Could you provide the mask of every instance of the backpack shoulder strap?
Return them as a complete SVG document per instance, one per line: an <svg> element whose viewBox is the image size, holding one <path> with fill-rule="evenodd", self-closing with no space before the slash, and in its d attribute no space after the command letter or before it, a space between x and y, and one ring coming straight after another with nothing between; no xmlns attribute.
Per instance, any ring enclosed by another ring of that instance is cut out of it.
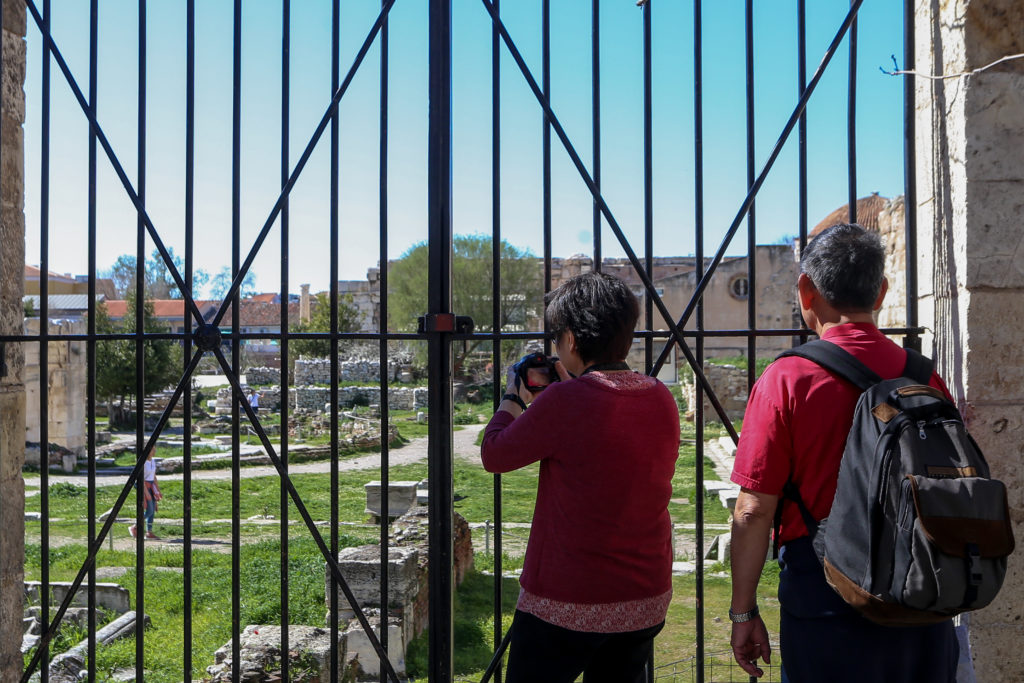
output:
<svg viewBox="0 0 1024 683"><path fill-rule="evenodd" d="M930 384L931 379L933 372L933 361L911 348L906 348L906 361L902 376L910 378L921 384L926 386Z"/></svg>
<svg viewBox="0 0 1024 683"><path fill-rule="evenodd" d="M832 372L856 386L863 391L882 381L882 378L848 352L837 345L825 340L818 339L806 343L798 347L782 352L777 358L789 356L798 356L809 360ZM910 357L908 352L908 364Z"/></svg>

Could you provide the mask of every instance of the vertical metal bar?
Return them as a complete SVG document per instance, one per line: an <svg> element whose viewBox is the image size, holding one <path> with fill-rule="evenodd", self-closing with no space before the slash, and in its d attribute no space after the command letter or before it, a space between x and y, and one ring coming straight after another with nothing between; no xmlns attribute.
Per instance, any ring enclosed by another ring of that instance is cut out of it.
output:
<svg viewBox="0 0 1024 683"><path fill-rule="evenodd" d="M241 587L240 572L240 418L239 401L244 399L233 383L232 410L232 508L231 520L232 558L231 564L232 588L232 681L240 680ZM233 0L232 138L232 280L236 277L240 269L240 214L241 132L240 128L241 100L241 0ZM240 371L240 287L232 295L231 372L237 378Z"/></svg>
<svg viewBox="0 0 1024 683"><path fill-rule="evenodd" d="M856 93L857 77L856 73L857 61L857 32L858 22L855 16L849 30L848 98L848 116L847 127L848 149L848 177L849 211L850 223L858 222L857 207L856 124ZM851 0L851 6L855 1Z"/></svg>
<svg viewBox="0 0 1024 683"><path fill-rule="evenodd" d="M330 487L331 494L330 517L330 550L333 558L337 558L339 550L338 524L339 518L339 474L338 451L339 436L338 423L339 416L338 365L338 301L339 195L339 108L335 108L331 115L330 134L330 215L329 219L330 269L329 301L330 305L330 327L331 427L330 432L331 448ZM337 91L340 77L340 0L332 0L331 96ZM332 683L338 680L339 659L337 646L339 626L338 609L338 592L332 579L330 598L329 628L332 646L330 653ZM386 611L382 608L382 618L386 620ZM358 609L358 605L352 605L352 609Z"/></svg>
<svg viewBox="0 0 1024 683"><path fill-rule="evenodd" d="M492 332L501 333L501 260L500 256L501 240L501 102L500 35L496 24L492 20L491 64L492 89L491 93L492 155L491 199L492 209ZM497 651L504 636L502 618L503 609L502 525L503 513L502 476L496 473L493 477L493 512L495 527L493 553L493 601L493 649ZM492 395L492 410L496 411L501 399L504 361L501 351L501 340L496 336L492 342ZM500 665L495 673L495 682L501 683L503 672ZM495 14L500 16L500 0L494 0Z"/></svg>
<svg viewBox="0 0 1024 683"><path fill-rule="evenodd" d="M195 75L195 0L186 0L186 77L185 148L185 277L191 296L195 298L193 275L194 265L194 183L195 147L194 143ZM193 677L192 668L192 639L193 631L192 616L193 602L192 598L193 578L192 553L192 494L191 391L187 390L185 394L184 411L186 441L183 456L182 504L183 516L183 582L184 586L183 603L183 680L189 680ZM183 364L187 370L193 351L193 323L202 324L202 320L195 320L191 310L185 306L185 330Z"/></svg>
<svg viewBox="0 0 1024 683"><path fill-rule="evenodd" d="M694 0L693 32L694 92L694 203L695 264L698 281L704 274L704 218L703 147L703 99L702 0ZM704 495L696 495L695 525L696 529L696 569L695 580L696 602L696 673L698 683L704 683L704 575L702 559L704 555ZM703 388L699 382L695 382L696 405L694 409L695 443L696 452L695 465L695 477L698 487L702 486L703 479L704 435ZM698 332L695 342L695 352L698 363L703 367L704 339L704 304L702 296L697 303L695 324Z"/></svg>
<svg viewBox="0 0 1024 683"><path fill-rule="evenodd" d="M799 251L802 252L806 245L808 236L808 175L807 152L807 114L805 108L800 114L798 126L798 229ZM803 97L806 88L806 0L797 0L797 52L798 96ZM808 334L800 334L800 343L805 343L808 338ZM803 320L793 321L798 325L803 326Z"/></svg>
<svg viewBox="0 0 1024 683"><path fill-rule="evenodd" d="M87 210L88 294L87 340L86 345L87 401L88 497L88 529L87 541L90 548L96 539L96 432L95 426L96 412L96 259L96 201L97 187L96 182L97 156L95 132L90 125L88 144L88 206ZM97 111L98 73L98 0L90 0L89 50L89 111L94 119ZM96 598L95 587L96 581L95 562L88 570L87 660L87 681L96 681Z"/></svg>
<svg viewBox="0 0 1024 683"><path fill-rule="evenodd" d="M652 0L643 4L643 61L644 137L644 223L645 245L645 266L648 276L653 282L653 135L652 112L652 65L651 24ZM651 373L653 362L653 338L648 335L644 341L645 371ZM645 330L653 330L653 300L649 294L644 297L645 305Z"/></svg>
<svg viewBox="0 0 1024 683"><path fill-rule="evenodd" d="M451 681L453 669L453 570L453 518L452 363L449 333L434 333L428 340L428 389L429 565L428 588L429 610L429 679L438 683ZM452 234L451 61L451 0L429 0L429 111L428 134L428 253L429 266L428 312L435 315L451 313Z"/></svg>
<svg viewBox="0 0 1024 683"><path fill-rule="evenodd" d="M136 458L145 458L145 413L144 408L145 386L145 331L144 327L145 299L145 251L146 229L142 211L145 207L146 191L146 112L147 96L146 62L147 42L146 0L138 0L138 100L137 123L137 189L140 209L137 213L136 277L135 290L135 343L136 377L135 413L136 421ZM145 489L145 473L136 490L137 507L136 536L136 610L139 615L145 615L145 557L143 540L148 527L142 518L143 514ZM144 629L138 629L136 633L136 680L143 680L145 666L144 659Z"/></svg>
<svg viewBox="0 0 1024 683"><path fill-rule="evenodd" d="M389 531L390 517L389 485L390 477L389 466L389 357L387 341L387 287L388 175L389 31L386 18L380 32L380 87L379 160L378 198L379 202L379 283L381 295L379 333L380 403L381 462L380 467L381 489L380 550L380 588L382 617L378 638L385 653L389 648L387 610L389 603ZM380 683L387 679L385 658L380 656Z"/></svg>
<svg viewBox="0 0 1024 683"><path fill-rule="evenodd" d="M592 0L592 25L591 48L592 74L592 124L593 168L592 175L594 183L599 193L601 188L601 170L600 79L600 0ZM602 219L599 205L595 199L593 206L593 269L600 273L602 265L602 252L601 233Z"/></svg>
<svg viewBox="0 0 1024 683"><path fill-rule="evenodd" d="M755 182L755 154L754 50L753 15L753 0L745 0L745 57L746 79L746 134L747 186L749 192ZM755 295L756 269L756 236L755 203L751 201L747 219L747 329L753 331L756 327L756 299ZM747 372L748 390L753 385L756 372L756 338L752 334L747 336Z"/></svg>
<svg viewBox="0 0 1024 683"><path fill-rule="evenodd" d="M544 293L551 291L552 268L551 263L551 219L552 200L551 191L551 124L546 110L543 115L542 142L542 189L544 284ZM542 0L542 85L544 100L550 104L551 100L550 55L550 0ZM550 353L551 340L545 335L545 352ZM544 328L546 333L547 327L545 318Z"/></svg>
<svg viewBox="0 0 1024 683"><path fill-rule="evenodd" d="M41 554L40 598L41 612L46 622L50 616L49 549L49 515L48 382L49 373L48 362L49 310L48 297L49 261L48 247L49 241L50 120L50 54L49 43L44 41L42 58L41 111L40 142L41 148L40 171L40 256L39 385L40 492L41 508L40 536ZM43 648L41 660L40 683L47 683L49 676L49 645ZM43 31L49 35L51 28L50 0L43 0Z"/></svg>
<svg viewBox="0 0 1024 683"><path fill-rule="evenodd" d="M917 212L916 167L915 78L903 78L904 134L904 201L906 260L906 325L910 328L917 328L919 324L918 313ZM915 67L915 3L911 0L904 0L904 70L913 71ZM919 351L921 347L921 339L915 331L904 338L904 345Z"/></svg>
<svg viewBox="0 0 1024 683"><path fill-rule="evenodd" d="M285 478L288 474L289 374L289 258L289 198L285 197L281 210L280 221L281 228L280 243L280 359L280 443L279 452ZM283 189L289 178L290 148L290 20L291 0L282 0L281 94L281 138L280 181ZM279 489L280 550L281 653L290 652L290 614L289 603L290 583L289 560L289 514L287 486L282 476ZM281 660L281 681L290 681L290 657L284 656Z"/></svg>

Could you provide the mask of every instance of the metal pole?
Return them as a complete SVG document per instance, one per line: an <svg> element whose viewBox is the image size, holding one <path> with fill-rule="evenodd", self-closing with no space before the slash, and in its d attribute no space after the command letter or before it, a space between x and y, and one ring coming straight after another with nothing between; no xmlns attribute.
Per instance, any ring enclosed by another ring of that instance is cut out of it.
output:
<svg viewBox="0 0 1024 683"><path fill-rule="evenodd" d="M453 668L453 570L453 450L451 424L453 404L450 332L431 333L428 342L428 383L429 571L428 586L429 608L429 680L435 683L451 681ZM428 313L433 316L451 314L452 232L451 64L451 0L429 0L429 111L428 134Z"/></svg>
<svg viewBox="0 0 1024 683"><path fill-rule="evenodd" d="M905 78L903 82L904 90L904 148L905 194L904 205L905 227L906 281L906 327L911 328L919 327L918 312L917 231L916 155L915 78ZM904 69L912 72L915 68L915 3L911 0L904 0ZM919 351L921 347L921 340L916 330L905 336L904 345Z"/></svg>

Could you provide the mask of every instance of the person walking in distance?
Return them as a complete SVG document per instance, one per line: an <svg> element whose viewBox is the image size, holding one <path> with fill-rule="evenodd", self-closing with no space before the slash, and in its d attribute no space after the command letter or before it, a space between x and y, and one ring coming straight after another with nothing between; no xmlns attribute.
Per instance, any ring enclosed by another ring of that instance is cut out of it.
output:
<svg viewBox="0 0 1024 683"><path fill-rule="evenodd" d="M152 529L158 502L163 498L159 489L156 476L156 464L153 459L153 449L149 448L143 470L144 500L144 517L146 524L146 538L158 540ZM129 533L134 539L137 535L137 524L132 524L129 528Z"/></svg>

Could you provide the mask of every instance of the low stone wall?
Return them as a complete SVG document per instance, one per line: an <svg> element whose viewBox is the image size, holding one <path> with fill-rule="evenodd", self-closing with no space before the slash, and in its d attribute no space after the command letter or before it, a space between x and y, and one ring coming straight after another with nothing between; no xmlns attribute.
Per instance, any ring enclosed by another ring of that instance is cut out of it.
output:
<svg viewBox="0 0 1024 683"><path fill-rule="evenodd" d="M299 386L290 390L292 409L322 410L329 404L331 397L331 387L313 386ZM425 408L428 402L427 389L423 387L412 388L406 387L389 387L388 392L389 408L396 410L414 410ZM380 386L350 387L338 387L338 407L349 408L355 405L381 404Z"/></svg>
<svg viewBox="0 0 1024 683"><path fill-rule="evenodd" d="M295 361L294 382L297 386L313 384L328 384L332 381L330 360L326 358L317 358L313 359L299 359ZM379 360L362 359L342 361L338 363L338 380L344 382L380 382L380 364ZM401 367L398 363L389 362L387 374L389 382L398 379Z"/></svg>
<svg viewBox="0 0 1024 683"><path fill-rule="evenodd" d="M703 368L704 374L730 419L742 418L747 404L747 370L736 366L711 364L705 361ZM686 405L685 419L692 421L694 419L696 404L696 377L688 365L679 373ZM720 421L719 417L705 394L704 399L704 411L705 421Z"/></svg>
<svg viewBox="0 0 1024 683"><path fill-rule="evenodd" d="M274 385L279 385L281 382L281 373L278 368L264 367L250 367L245 370L246 383L251 386Z"/></svg>
<svg viewBox="0 0 1024 683"><path fill-rule="evenodd" d="M280 411L281 405L281 391L279 386L263 387L258 390L261 395L259 399L259 405L261 410ZM214 413L218 415L229 415L232 411L232 390L229 386L217 390L216 403ZM248 385L242 388L248 391Z"/></svg>

